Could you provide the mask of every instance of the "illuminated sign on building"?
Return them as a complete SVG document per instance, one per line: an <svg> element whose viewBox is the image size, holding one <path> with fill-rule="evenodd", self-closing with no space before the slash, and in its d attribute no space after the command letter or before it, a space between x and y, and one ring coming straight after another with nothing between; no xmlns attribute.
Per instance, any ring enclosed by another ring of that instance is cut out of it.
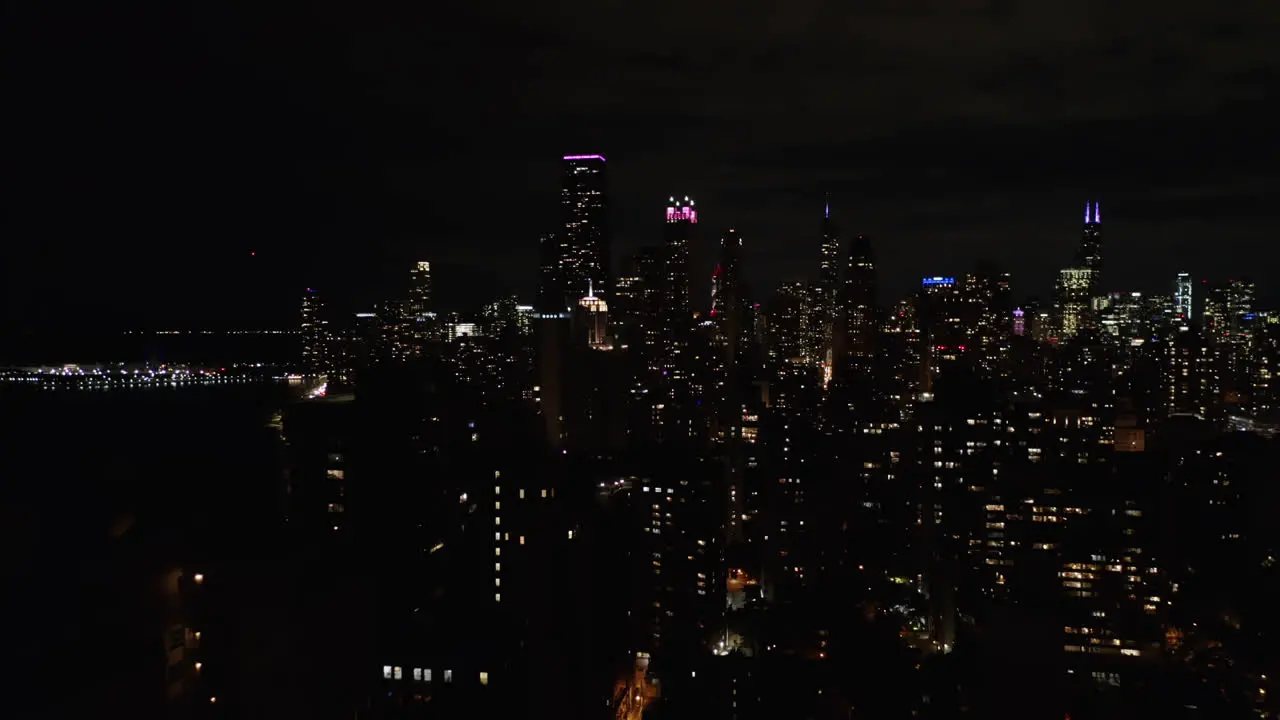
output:
<svg viewBox="0 0 1280 720"><path fill-rule="evenodd" d="M955 277L942 277L936 276L934 277L927 277L922 279L922 285L924 286L955 285Z"/></svg>
<svg viewBox="0 0 1280 720"><path fill-rule="evenodd" d="M595 160L606 161L606 157L596 154L591 155L567 155L563 157L563 160L568 161Z"/></svg>

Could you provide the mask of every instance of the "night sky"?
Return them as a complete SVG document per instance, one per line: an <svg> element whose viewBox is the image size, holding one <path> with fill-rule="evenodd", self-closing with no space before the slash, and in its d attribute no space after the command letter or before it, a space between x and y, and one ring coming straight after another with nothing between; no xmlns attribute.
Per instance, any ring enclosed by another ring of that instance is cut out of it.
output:
<svg viewBox="0 0 1280 720"><path fill-rule="evenodd" d="M895 0L784 3L567 1L553 3L326 2L126 3L11 3L3 25L5 122L4 313L9 325L132 327L277 326L292 322L301 288L322 287L344 312L403 291L410 260L433 260L441 306L464 308L509 290L533 297L539 233L555 228L561 154L602 153L609 157L617 259L660 238L664 199L688 193L698 201L704 243L732 225L747 239L747 277L760 284L816 275L823 192L828 192L844 230L874 236L887 300L905 293L920 275L963 273L979 258L994 258L1014 273L1017 292L1047 294L1055 270L1071 262L1086 200L1100 199L1108 251L1107 288L1164 292L1178 269L1217 279L1251 273L1264 299L1277 299L1280 176L1275 124L1280 94L1280 9L1271 3L1037 1Z"/></svg>

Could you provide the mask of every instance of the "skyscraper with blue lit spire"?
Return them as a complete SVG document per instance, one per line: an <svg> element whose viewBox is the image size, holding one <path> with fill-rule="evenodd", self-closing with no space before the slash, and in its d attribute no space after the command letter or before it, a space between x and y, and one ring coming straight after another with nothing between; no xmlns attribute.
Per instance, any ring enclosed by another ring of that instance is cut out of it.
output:
<svg viewBox="0 0 1280 720"><path fill-rule="evenodd" d="M1090 293L1090 297L1097 297L1101 295L1101 281L1103 265L1103 247L1101 234L1100 213L1100 202L1086 203L1084 219L1083 233L1076 263L1077 267L1092 271Z"/></svg>

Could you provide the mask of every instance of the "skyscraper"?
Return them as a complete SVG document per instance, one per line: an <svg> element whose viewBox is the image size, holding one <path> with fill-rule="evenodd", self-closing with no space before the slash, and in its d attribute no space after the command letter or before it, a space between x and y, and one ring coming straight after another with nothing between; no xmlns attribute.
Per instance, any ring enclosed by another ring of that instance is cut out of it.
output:
<svg viewBox="0 0 1280 720"><path fill-rule="evenodd" d="M645 358L652 358L656 345L662 281L662 255L660 247L648 246L640 249L626 264L616 283L613 307L615 335L621 345L628 345L638 347Z"/></svg>
<svg viewBox="0 0 1280 720"><path fill-rule="evenodd" d="M557 263L558 275L563 307L572 307L579 299L588 295L592 284L599 297L608 300L612 292L607 212L605 158L601 155L568 155L563 158L565 164L561 198L563 230L559 238Z"/></svg>
<svg viewBox="0 0 1280 720"><path fill-rule="evenodd" d="M1088 297L1092 298L1100 296L1101 278L1103 267L1103 245L1101 236L1100 213L1100 204L1096 202L1091 205L1086 203L1083 233L1077 259L1077 266L1092 271L1088 293Z"/></svg>
<svg viewBox="0 0 1280 720"><path fill-rule="evenodd" d="M841 243L836 225L831 217L829 195L824 206L824 215L822 223L822 237L819 281L823 298L820 310L823 314L822 327L824 347L822 349L827 362L831 361L831 348L835 326L839 313L841 254Z"/></svg>
<svg viewBox="0 0 1280 720"><path fill-rule="evenodd" d="M659 430L662 438L687 438L692 431L687 411L692 403L691 388L693 356L689 351L694 319L690 308L690 253L697 217L694 201L685 196L680 202L671 196L665 212L664 241L662 251L662 287L660 299L657 358L656 368L659 372L661 391L659 426L671 428L677 425L684 429L680 432L673 432L668 429Z"/></svg>
<svg viewBox="0 0 1280 720"><path fill-rule="evenodd" d="M1173 312L1175 318L1184 321L1189 321L1192 314L1192 283L1190 273L1177 273L1175 281Z"/></svg>
<svg viewBox="0 0 1280 720"><path fill-rule="evenodd" d="M586 334L588 346L593 349L612 349L612 339L607 335L608 313L608 304L601 298L597 297L591 284L589 282L588 294L579 300L578 306Z"/></svg>
<svg viewBox="0 0 1280 720"><path fill-rule="evenodd" d="M323 375L329 371L329 348L327 322L323 319L324 305L321 295L309 287L301 300L300 327L302 343L302 370L309 375Z"/></svg>
<svg viewBox="0 0 1280 720"><path fill-rule="evenodd" d="M434 315L431 311L431 275L430 262L419 260L411 270L410 279L408 311L415 352L420 353L422 348L432 335Z"/></svg>
<svg viewBox="0 0 1280 720"><path fill-rule="evenodd" d="M697 222L697 213L694 202L686 195L680 202L671 196L666 212L666 223L664 229L664 276L663 319L667 333L682 331L693 322L690 307L690 254L692 242L693 227Z"/></svg>
<svg viewBox="0 0 1280 720"><path fill-rule="evenodd" d="M1081 330L1092 326L1091 297L1097 285L1096 272L1087 268L1067 268L1061 270L1055 288L1054 302L1058 336L1063 339L1075 337Z"/></svg>
<svg viewBox="0 0 1280 720"><path fill-rule="evenodd" d="M732 227L721 238L720 258L713 274L713 289L711 313L712 318L723 321L734 303L740 299L740 274L742 239Z"/></svg>
<svg viewBox="0 0 1280 720"><path fill-rule="evenodd" d="M871 241L867 236L859 234L852 239L842 300L845 330L845 351L850 355L861 357L869 356L875 352L874 334L877 328L875 314L876 290L876 273Z"/></svg>

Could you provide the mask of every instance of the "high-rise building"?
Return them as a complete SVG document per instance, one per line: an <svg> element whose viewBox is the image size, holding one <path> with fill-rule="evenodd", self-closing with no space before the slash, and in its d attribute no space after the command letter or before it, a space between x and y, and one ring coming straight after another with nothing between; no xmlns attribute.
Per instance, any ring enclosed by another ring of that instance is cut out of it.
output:
<svg viewBox="0 0 1280 720"><path fill-rule="evenodd" d="M608 306L605 300L595 295L593 287L589 282L588 289L588 294L579 300L578 306L586 333L588 347L601 350L612 349L612 338L608 336Z"/></svg>
<svg viewBox="0 0 1280 720"><path fill-rule="evenodd" d="M434 335L434 314L431 310L432 293L430 261L418 261L410 271L409 299L407 308L415 353L421 353L423 347Z"/></svg>
<svg viewBox="0 0 1280 720"><path fill-rule="evenodd" d="M1058 337L1062 339L1073 338L1083 330L1093 326L1092 298L1097 286L1095 270L1087 268L1066 268L1061 270L1055 288L1054 302Z"/></svg>
<svg viewBox="0 0 1280 720"><path fill-rule="evenodd" d="M742 239L732 227L721 238L721 251L720 258L712 277L712 292L711 317L723 321L731 306L736 301L741 300L741 268L741 259Z"/></svg>
<svg viewBox="0 0 1280 720"><path fill-rule="evenodd" d="M1201 335L1187 328L1183 328L1165 343L1161 382L1165 406L1169 415L1194 415L1202 418L1207 417L1219 385L1219 380L1214 368L1214 357L1209 345Z"/></svg>
<svg viewBox="0 0 1280 720"><path fill-rule="evenodd" d="M916 300L915 310L919 318L921 329L925 331L930 345L948 347L965 343L961 312L963 305L962 287L954 276L931 276L922 278L920 292Z"/></svg>
<svg viewBox="0 0 1280 720"><path fill-rule="evenodd" d="M663 332L672 337L683 334L691 326L692 318L690 307L690 255L693 231L697 221L697 212L692 201L686 195L680 202L671 197L666 210L666 223L664 229L663 264L664 285L662 302L663 318Z"/></svg>
<svg viewBox="0 0 1280 720"><path fill-rule="evenodd" d="M1147 337L1150 323L1144 312L1145 305L1142 294L1138 292L1113 292L1107 296L1107 305L1101 315L1101 326L1104 332L1118 343L1127 346L1139 343Z"/></svg>
<svg viewBox="0 0 1280 720"><path fill-rule="evenodd" d="M506 338L521 334L521 316L517 296L507 296L487 304L481 309L480 330L483 335L492 338Z"/></svg>
<svg viewBox="0 0 1280 720"><path fill-rule="evenodd" d="M615 336L619 345L639 347L644 357L652 357L657 343L658 317L661 295L663 267L661 247L649 246L640 249L625 266L617 279L612 307Z"/></svg>
<svg viewBox="0 0 1280 720"><path fill-rule="evenodd" d="M1184 272L1176 274L1173 300L1173 312L1174 318L1184 321L1189 321L1192 315L1192 281L1189 273Z"/></svg>
<svg viewBox="0 0 1280 720"><path fill-rule="evenodd" d="M662 287L660 298L656 367L661 390L656 408L655 418L661 438L687 438L693 434L690 413L694 400L691 396L694 357L689 348L694 321L690 306L690 255L695 227L698 219L694 201L685 196L681 201L671 197L665 211L664 242L662 250Z"/></svg>
<svg viewBox="0 0 1280 720"><path fill-rule="evenodd" d="M308 288L302 299L300 328L302 341L302 370L311 375L323 375L329 371L329 338L327 322L324 318L324 304L321 295L312 288Z"/></svg>
<svg viewBox="0 0 1280 720"><path fill-rule="evenodd" d="M1220 380L1217 390L1239 390L1245 383L1251 361L1251 336L1257 323L1257 315L1253 310L1255 291L1254 283L1246 279L1232 279L1225 284L1210 288L1205 297L1202 326L1205 338L1211 342L1214 369Z"/></svg>
<svg viewBox="0 0 1280 720"><path fill-rule="evenodd" d="M539 237L539 280L537 297L535 303L536 314L540 317L551 315L559 316L567 313L560 281L560 249L558 236L553 233L546 233Z"/></svg>
<svg viewBox="0 0 1280 720"><path fill-rule="evenodd" d="M770 359L776 363L795 364L801 363L805 360L806 316L808 301L807 289L803 281L781 283L770 301L767 314L769 335L768 352Z"/></svg>
<svg viewBox="0 0 1280 720"><path fill-rule="evenodd" d="M822 235L820 273L819 282L823 299L819 309L822 313L823 351L828 363L832 361L831 355L833 336L839 314L840 280L842 259L841 242L835 222L831 218L830 202L828 197L824 207L824 215L822 223Z"/></svg>
<svg viewBox="0 0 1280 720"><path fill-rule="evenodd" d="M1100 293L1103 265L1103 243L1101 234L1100 213L1100 203L1094 202L1091 209L1090 204L1086 203L1083 233L1077 259L1077 266L1092 271L1088 298L1098 297Z"/></svg>
<svg viewBox="0 0 1280 720"><path fill-rule="evenodd" d="M413 324L406 304L403 300L391 299L378 303L376 309L379 316L389 359L398 362L403 362L412 356L414 349Z"/></svg>
<svg viewBox="0 0 1280 720"><path fill-rule="evenodd" d="M859 234L853 238L850 248L843 293L841 300L844 321L845 345L842 350L844 354L862 357L871 356L875 351L875 335L877 331L876 310L876 273L871 240L867 236ZM833 364L838 359L833 357Z"/></svg>
<svg viewBox="0 0 1280 720"><path fill-rule="evenodd" d="M605 159L603 155L566 155L564 159L564 173L561 197L563 228L558 245L558 279L565 308L570 307L590 292L589 284L593 284L597 294L607 301L612 294L607 209Z"/></svg>

